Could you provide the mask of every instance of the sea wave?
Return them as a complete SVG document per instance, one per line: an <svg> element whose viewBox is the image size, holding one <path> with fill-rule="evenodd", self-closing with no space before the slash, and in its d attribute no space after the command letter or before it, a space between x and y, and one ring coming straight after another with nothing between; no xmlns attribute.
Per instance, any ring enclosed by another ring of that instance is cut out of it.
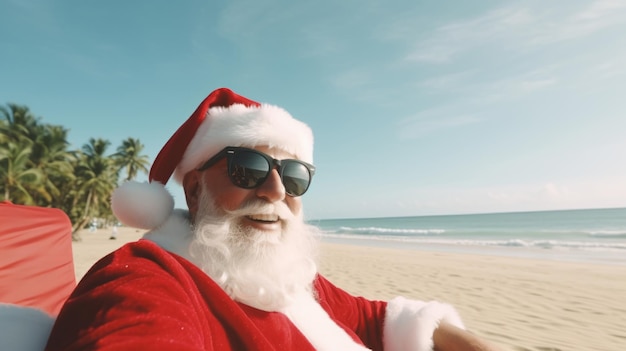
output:
<svg viewBox="0 0 626 351"><path fill-rule="evenodd" d="M514 247L533 248L557 250L569 250L626 252L626 243L620 242L576 241L548 240L510 239L493 239L489 240L477 239L449 239L437 237L423 237L396 235L388 235L388 232L384 232L385 235L371 235L371 231L366 231L365 235L361 235L352 228L349 233L327 232L323 233L321 237L349 240L359 240L380 241L410 243L418 245L447 245L470 246L493 247Z"/></svg>
<svg viewBox="0 0 626 351"><path fill-rule="evenodd" d="M588 233L589 236L597 238L626 238L626 232L622 231L593 231Z"/></svg>
<svg viewBox="0 0 626 351"><path fill-rule="evenodd" d="M426 236L439 235L445 233L446 231L442 229L408 229L404 228L400 229L393 228L373 227L341 227L334 233L346 233L366 235L375 235L377 234L394 235Z"/></svg>

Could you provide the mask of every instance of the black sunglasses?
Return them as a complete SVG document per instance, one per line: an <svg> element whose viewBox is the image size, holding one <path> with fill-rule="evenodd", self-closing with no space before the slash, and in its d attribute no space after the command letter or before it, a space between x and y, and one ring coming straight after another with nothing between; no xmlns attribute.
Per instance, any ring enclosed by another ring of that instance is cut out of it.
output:
<svg viewBox="0 0 626 351"><path fill-rule="evenodd" d="M307 190L311 182L315 170L314 166L305 162L294 159L287 159L279 160L259 151L253 149L242 147L226 147L210 159L197 169L199 171L204 171L225 157L227 158L228 175L232 183L240 188L249 189L255 188L261 186L265 181L274 167L277 167L281 180L287 194L294 197L303 195Z"/></svg>

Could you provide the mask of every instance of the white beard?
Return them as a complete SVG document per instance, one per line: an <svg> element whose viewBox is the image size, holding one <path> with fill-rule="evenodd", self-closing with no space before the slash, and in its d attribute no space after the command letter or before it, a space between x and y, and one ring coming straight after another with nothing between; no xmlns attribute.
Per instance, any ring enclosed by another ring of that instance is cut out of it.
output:
<svg viewBox="0 0 626 351"><path fill-rule="evenodd" d="M194 237L190 245L190 253L202 270L218 283L232 299L256 308L267 311L276 311L291 304L298 294L306 293L312 296L312 283L317 272L318 229L304 222L301 214L294 216L283 201L271 204L260 200L246 205L236 211L226 211L217 207L206 189L202 189L199 201L199 209L195 216ZM278 214L283 224L280 236L240 225L238 221L248 214Z"/></svg>

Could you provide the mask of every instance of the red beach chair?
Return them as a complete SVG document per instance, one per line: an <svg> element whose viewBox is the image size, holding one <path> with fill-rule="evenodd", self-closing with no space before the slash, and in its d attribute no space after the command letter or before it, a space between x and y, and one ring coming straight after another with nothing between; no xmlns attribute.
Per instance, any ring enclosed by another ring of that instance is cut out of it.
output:
<svg viewBox="0 0 626 351"><path fill-rule="evenodd" d="M55 317L76 285L72 249L70 220L65 213L57 209L18 205L3 200L0 204L0 350L41 350L45 345Z"/></svg>

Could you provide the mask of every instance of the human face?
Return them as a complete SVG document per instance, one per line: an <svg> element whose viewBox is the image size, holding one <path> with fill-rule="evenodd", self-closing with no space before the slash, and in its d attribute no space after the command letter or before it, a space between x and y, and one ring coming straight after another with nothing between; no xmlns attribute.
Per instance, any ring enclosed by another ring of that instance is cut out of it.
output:
<svg viewBox="0 0 626 351"><path fill-rule="evenodd" d="M200 191L208 191L219 209L226 211L232 211L242 208L246 203L257 202L271 203L284 202L294 216L299 216L301 211L301 198L288 196L282 183L277 169L273 169L265 182L258 187L251 189L245 189L235 186L228 177L227 170L227 162L225 158L205 170L201 171L193 170L186 175L183 184L189 209L194 220L200 203L199 198ZM280 232L283 227L283 221L279 217L270 215L251 214L240 217L239 225L265 232ZM267 154L272 157L278 159L295 158L293 155L281 150L264 146L254 147L254 149Z"/></svg>
<svg viewBox="0 0 626 351"><path fill-rule="evenodd" d="M235 210L226 212L218 208L209 191L203 189L199 196L199 203L193 224L193 238L189 245L189 252L193 262L218 283L231 298L255 308L267 311L277 311L293 301L296 295L302 293L311 294L313 280L317 271L317 262L318 232L316 228L305 223L301 216L293 216L285 202L275 202L270 205L267 201L256 199L252 202L244 202L245 206ZM262 230L241 224L241 219L253 213L277 214L283 223L280 232Z"/></svg>

